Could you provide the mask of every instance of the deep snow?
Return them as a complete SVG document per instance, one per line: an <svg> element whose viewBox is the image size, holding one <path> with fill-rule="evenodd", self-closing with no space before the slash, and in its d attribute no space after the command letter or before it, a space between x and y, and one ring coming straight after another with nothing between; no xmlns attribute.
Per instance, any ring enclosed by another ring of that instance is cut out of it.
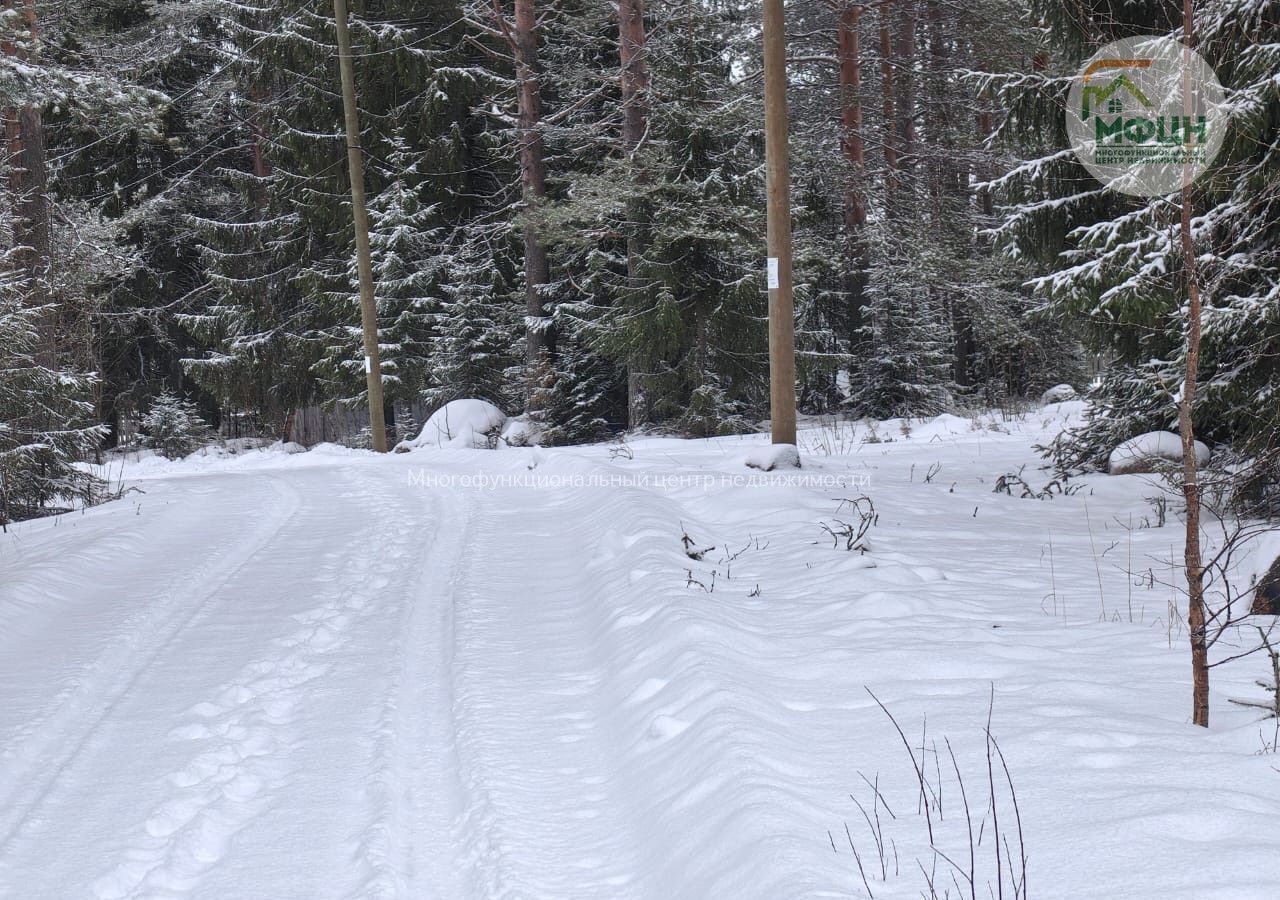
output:
<svg viewBox="0 0 1280 900"><path fill-rule="evenodd" d="M385 457L327 446L296 456L274 450L126 463L123 474L144 491L81 514L23 524L0 537L0 896L26 900L426 898L742 898L921 897L920 860L955 897L954 868L931 854L911 759L869 689L891 710L942 786L933 844L963 870L969 867L965 799L977 832L977 897L994 884L994 828L1009 840L1002 857L1020 856L1007 783L996 775L998 826L988 816L986 717L1011 772L1024 836L1030 898L1258 900L1280 896L1280 777L1272 727L1225 698L1257 698L1265 661L1254 657L1214 670L1213 728L1191 727L1185 632L1169 614L1179 522L1156 528L1151 476L1091 477L1073 494L1040 500L992 492L999 476L1016 473L1037 492L1049 481L1032 449L1079 408L1065 403L1010 421L945 416L928 423L809 425L800 436L805 468L764 474L741 464L766 439L656 440L563 449L427 449ZM869 512L861 494L875 503L865 553L846 550L842 530Z"/></svg>

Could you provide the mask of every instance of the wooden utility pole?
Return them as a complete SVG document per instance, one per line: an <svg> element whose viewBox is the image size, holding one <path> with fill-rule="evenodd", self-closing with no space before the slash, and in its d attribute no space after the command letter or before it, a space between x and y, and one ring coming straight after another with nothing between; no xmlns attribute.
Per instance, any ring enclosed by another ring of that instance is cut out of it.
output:
<svg viewBox="0 0 1280 900"><path fill-rule="evenodd" d="M363 153L361 143L346 0L334 0L339 62L342 87L357 258L360 286L360 301L369 409L373 449L377 452L387 452L387 443L375 295L363 168Z"/></svg>
<svg viewBox="0 0 1280 900"><path fill-rule="evenodd" d="M770 374L772 443L777 444L796 444L796 406L789 167L787 90L785 31L783 0L764 0L763 20L765 113L766 119L766 169Z"/></svg>
<svg viewBox="0 0 1280 900"><path fill-rule="evenodd" d="M1188 587L1188 626L1192 660L1193 688L1193 724L1206 728L1209 723L1209 678L1207 624L1204 595L1203 566L1200 543L1200 499L1193 418L1193 405L1197 386L1198 360L1201 338L1201 300L1198 273L1191 227L1192 205L1192 164L1186 161L1181 194L1181 241L1188 298L1188 313L1185 376L1178 409L1179 428L1182 447L1183 489L1186 506L1184 555L1185 575ZM1193 35L1193 15L1192 0L1184 0L1184 58L1183 81L1184 121L1189 122L1193 113L1191 74ZM1188 150L1185 141L1193 132L1184 128L1184 150Z"/></svg>

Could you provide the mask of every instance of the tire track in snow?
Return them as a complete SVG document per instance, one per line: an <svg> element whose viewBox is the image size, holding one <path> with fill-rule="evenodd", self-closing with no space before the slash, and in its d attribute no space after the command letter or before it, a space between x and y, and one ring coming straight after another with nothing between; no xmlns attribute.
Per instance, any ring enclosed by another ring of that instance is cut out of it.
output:
<svg viewBox="0 0 1280 900"><path fill-rule="evenodd" d="M268 482L280 502L265 505L270 512L230 551L209 559L194 572L186 571L126 624L123 636L112 643L48 717L32 727L24 744L4 750L5 767L0 818L0 859L4 858L11 845L65 772L84 749L94 733L169 646L219 595L219 591L271 543L300 505L300 497L281 480L268 475Z"/></svg>
<svg viewBox="0 0 1280 900"><path fill-rule="evenodd" d="M540 503L534 516L501 491L476 497L485 504L456 581L456 711L461 772L470 802L462 830L470 896L492 898L606 898L610 900L653 896L637 857L647 844L625 798L616 794L617 750L609 720L614 701L609 661L598 652L591 608L603 599L578 553L589 549L604 512L598 493L577 492Z"/></svg>
<svg viewBox="0 0 1280 900"><path fill-rule="evenodd" d="M0 798L8 793L2 776L22 747L57 717L67 715L65 707L98 674L120 665L144 617L154 614L153 603L164 598L174 584L185 583L192 573L182 567L186 549L206 538L199 520L187 515L186 504L162 500L145 514L128 515L123 504L111 504L74 515L29 523L43 527L0 537L0 682L11 679L27 688L0 711ZM210 557L232 551L245 539L227 528L219 541L208 546ZM157 548L169 550L164 563L157 565ZM88 572L109 576L86 584ZM40 688L33 690L32 678L39 679ZM198 497L216 490L211 487L199 492Z"/></svg>
<svg viewBox="0 0 1280 900"><path fill-rule="evenodd" d="M820 818L805 785L814 776L803 763L813 755L812 735L789 730L777 697L810 692L808 672L817 661L792 652L786 644L793 630L811 634L823 626L821 614L804 604L794 608L747 596L756 562L749 554L734 565L735 580L723 579L714 595L690 589L684 574L690 563L678 543L682 529L720 547L716 555L738 549L756 527L716 520L700 492L664 493L629 487L612 490L608 507L578 499L574 529L597 538L581 545L580 557L597 596L580 607L580 619L590 632L595 653L607 666L605 723L614 744L610 778L643 839L636 849L645 862L647 897L821 897L825 869L815 867L815 848L827 851L822 830L797 835L785 811L805 810L800 818ZM725 566L710 555L697 574ZM793 622L791 612L798 612L804 623Z"/></svg>
<svg viewBox="0 0 1280 900"><path fill-rule="evenodd" d="M465 550L470 544L474 506L461 503L445 491L429 495L437 501L428 514L434 521L433 531L406 587L392 657L398 661L381 714L369 765L372 776L367 793L369 819L357 848L367 870L347 898L355 900L460 900L464 895L459 876L461 869L457 855L459 818L469 802L460 776L453 676L455 590ZM410 522L423 516L417 505L405 518Z"/></svg>
<svg viewBox="0 0 1280 900"><path fill-rule="evenodd" d="M327 558L315 580L325 586L325 602L293 617L298 626L292 633L271 642L269 653L243 667L215 696L191 707L188 721L169 732L171 740L200 742L200 750L184 767L167 775L169 794L150 814L114 868L93 883L94 896L100 900L117 900L187 896L225 857L235 836L268 807L273 791L287 782L294 770L289 758L299 739L294 727L301 708L317 699L313 683L332 671L328 657L351 642L353 629L377 610L379 598L391 587L391 578L374 572L375 560L389 570L402 569L413 530L403 527L388 530L397 537L388 543L381 528L367 526L347 542L347 552ZM343 496L367 502L372 479L366 478ZM351 479L351 470L334 470L339 476Z"/></svg>

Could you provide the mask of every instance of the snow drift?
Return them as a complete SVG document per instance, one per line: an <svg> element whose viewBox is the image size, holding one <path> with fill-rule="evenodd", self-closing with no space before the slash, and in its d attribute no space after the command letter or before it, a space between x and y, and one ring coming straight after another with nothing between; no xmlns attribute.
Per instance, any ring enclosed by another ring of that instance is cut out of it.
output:
<svg viewBox="0 0 1280 900"><path fill-rule="evenodd" d="M507 420L507 416L494 404L478 399L460 399L449 402L431 415L416 439L402 443L397 449L414 449L426 447L461 448L493 448Z"/></svg>

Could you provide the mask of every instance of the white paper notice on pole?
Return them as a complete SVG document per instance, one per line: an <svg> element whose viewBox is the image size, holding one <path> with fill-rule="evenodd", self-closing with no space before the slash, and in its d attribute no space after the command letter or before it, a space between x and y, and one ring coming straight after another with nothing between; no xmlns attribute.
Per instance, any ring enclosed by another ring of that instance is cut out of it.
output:
<svg viewBox="0 0 1280 900"><path fill-rule="evenodd" d="M777 289L780 287L779 266L779 259L775 257L767 257L767 276L769 289Z"/></svg>

